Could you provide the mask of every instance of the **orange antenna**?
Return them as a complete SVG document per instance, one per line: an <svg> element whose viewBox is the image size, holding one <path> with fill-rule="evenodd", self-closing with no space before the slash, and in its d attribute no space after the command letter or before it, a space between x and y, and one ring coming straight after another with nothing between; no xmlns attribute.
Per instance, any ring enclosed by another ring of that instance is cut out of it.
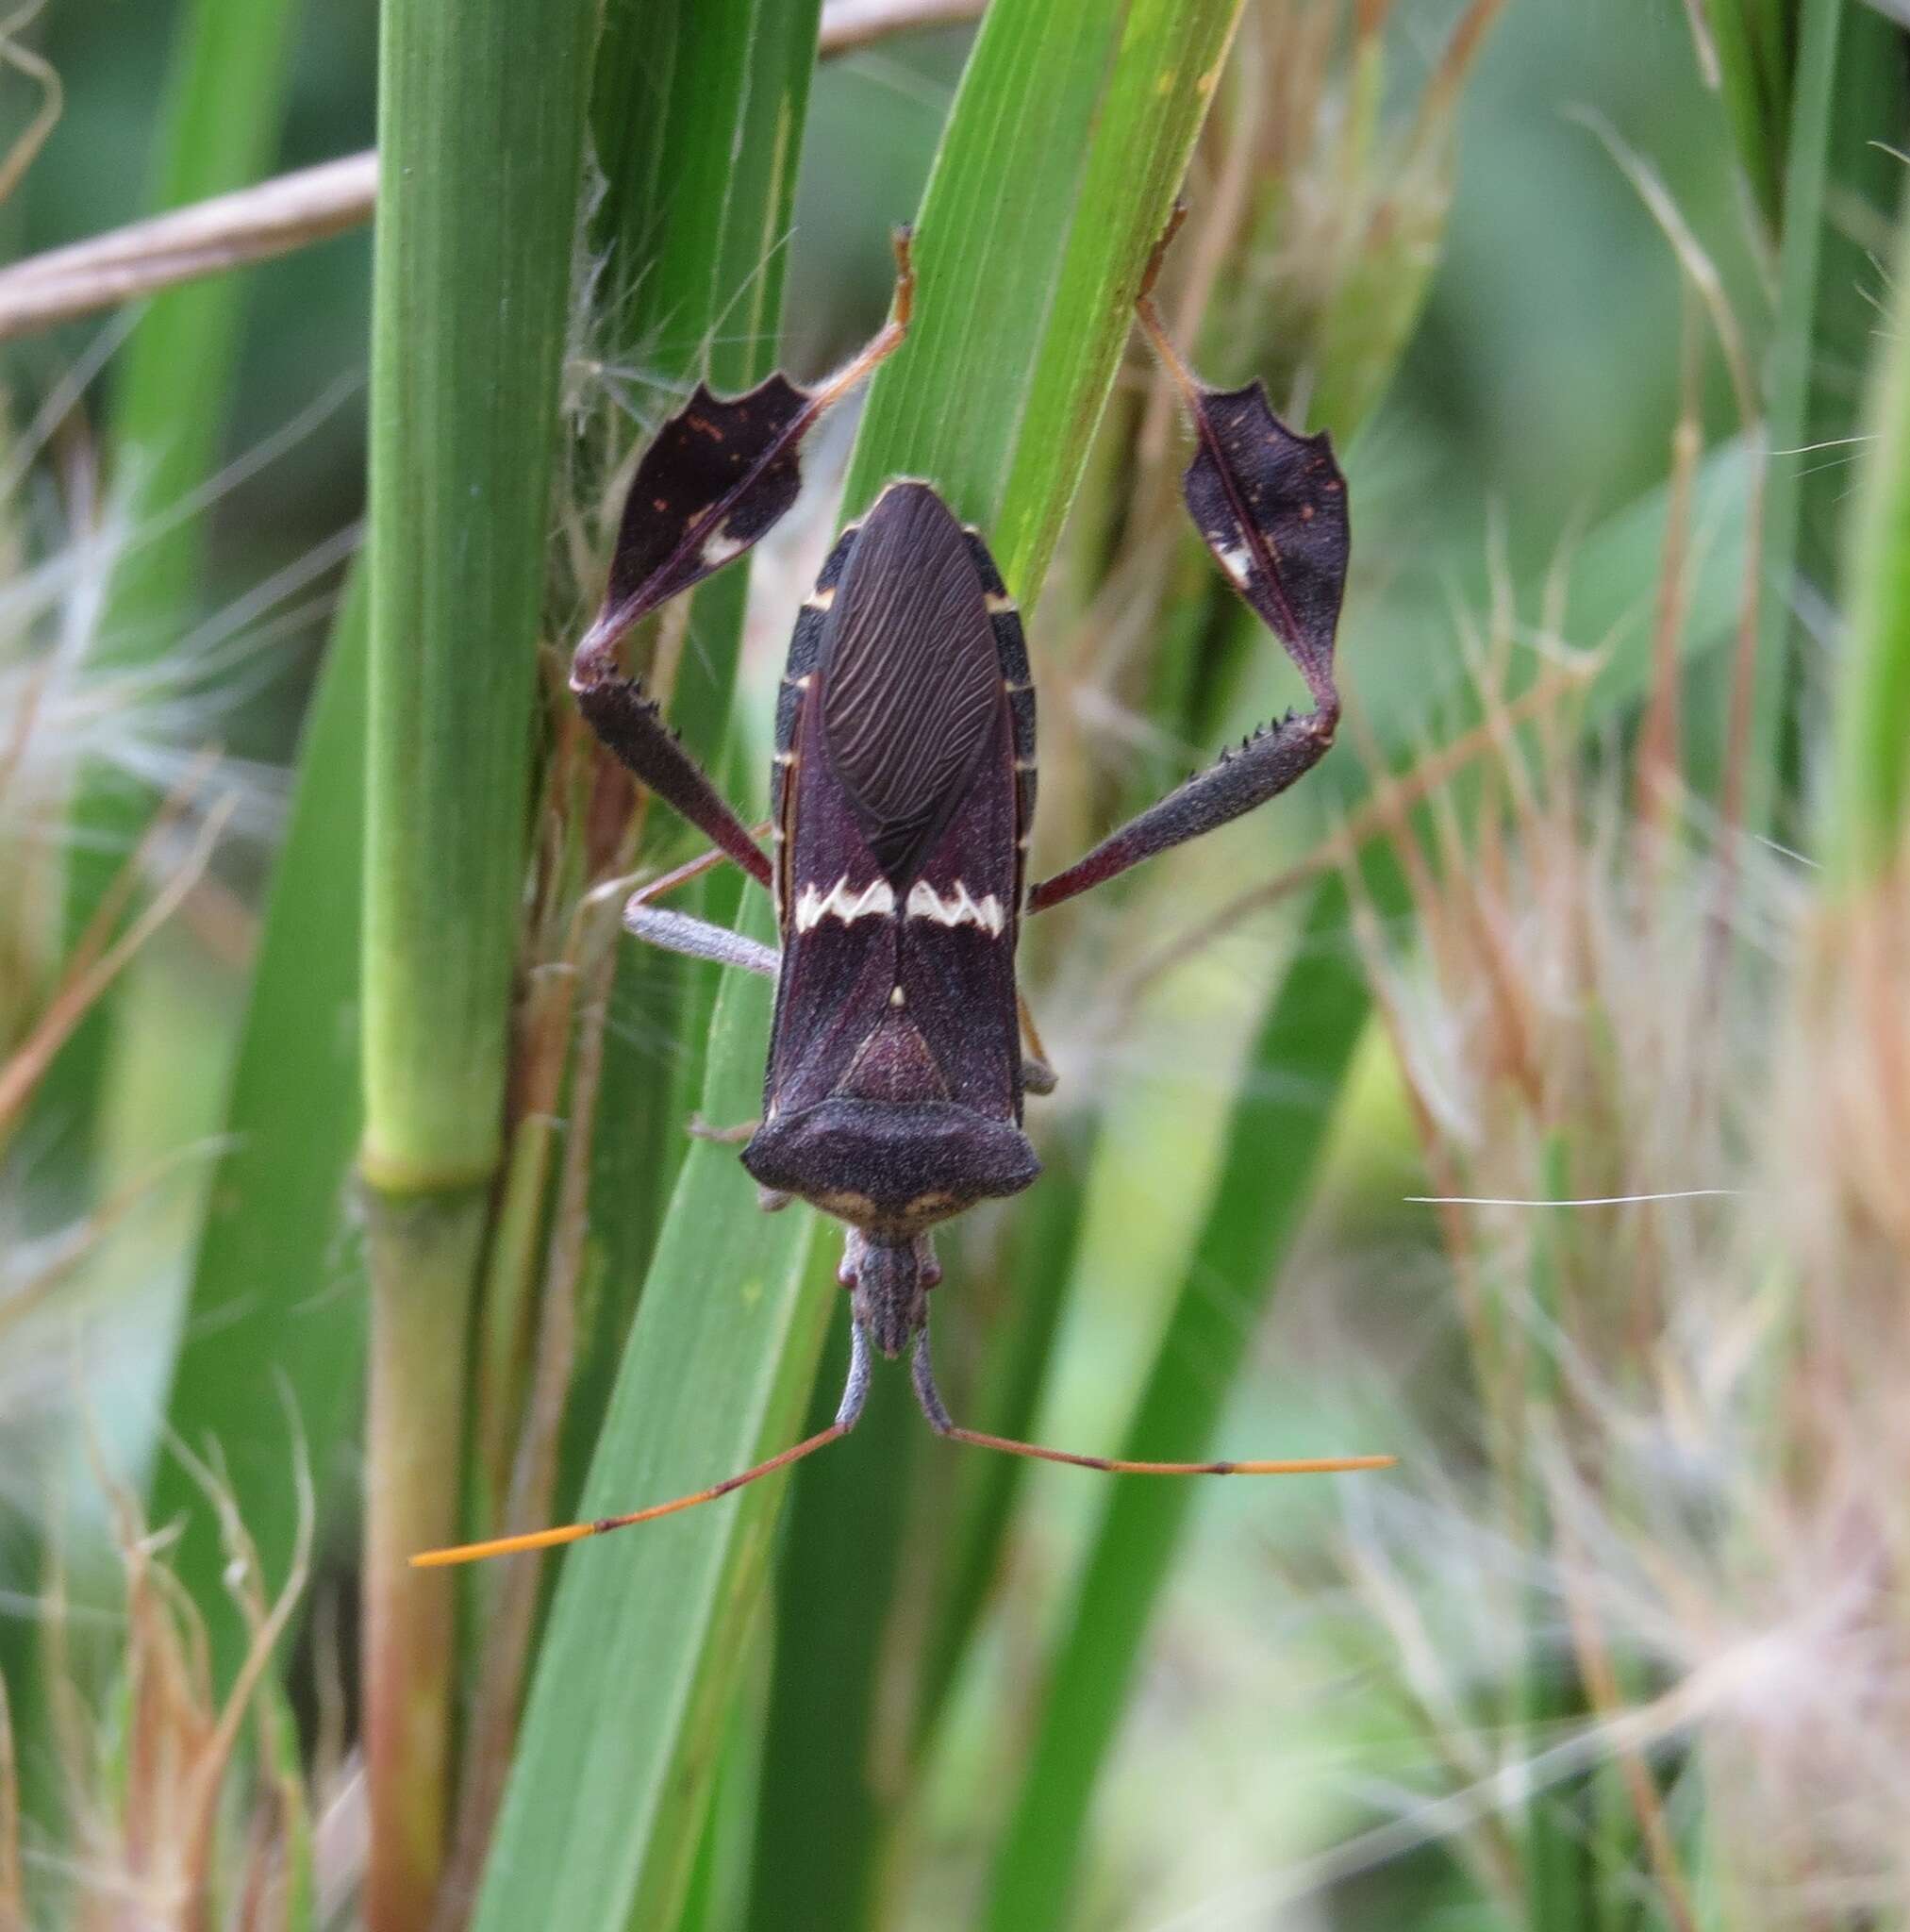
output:
<svg viewBox="0 0 1910 1932"><path fill-rule="evenodd" d="M853 1330L851 1364L847 1385L835 1420L828 1427L749 1469L702 1490L623 1514L421 1553L409 1559L415 1568L441 1567L565 1545L615 1530L687 1510L714 1500L802 1459L848 1434L859 1417L866 1397L870 1369L867 1340L857 1324Z"/></svg>
<svg viewBox="0 0 1910 1932"><path fill-rule="evenodd" d="M1112 1458L1076 1453L964 1428L953 1423L935 1387L930 1361L926 1325L916 1339L911 1366L914 1387L925 1417L938 1435L958 1442L1020 1457L1082 1467L1110 1474L1153 1475L1308 1474L1374 1470L1393 1466L1398 1458L1389 1454L1312 1458L1243 1460L1154 1461Z"/></svg>

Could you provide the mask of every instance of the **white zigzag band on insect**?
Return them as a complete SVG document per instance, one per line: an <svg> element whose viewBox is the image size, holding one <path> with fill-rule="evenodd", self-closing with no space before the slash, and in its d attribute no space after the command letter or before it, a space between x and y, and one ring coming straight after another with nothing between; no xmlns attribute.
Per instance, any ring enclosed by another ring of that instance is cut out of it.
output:
<svg viewBox="0 0 1910 1932"><path fill-rule="evenodd" d="M972 897L963 880L955 880L950 896L942 897L927 881L918 879L911 888L905 907L908 917L925 918L951 928L965 923L972 923L993 936L999 936L1005 926L1005 914L997 895L988 892L978 902Z"/></svg>
<svg viewBox="0 0 1910 1932"><path fill-rule="evenodd" d="M812 929L825 914L832 914L847 924L865 915L889 916L895 910L895 894L888 880L879 878L859 889L852 889L846 872L824 895L812 884L805 886L797 899L794 921L798 934Z"/></svg>

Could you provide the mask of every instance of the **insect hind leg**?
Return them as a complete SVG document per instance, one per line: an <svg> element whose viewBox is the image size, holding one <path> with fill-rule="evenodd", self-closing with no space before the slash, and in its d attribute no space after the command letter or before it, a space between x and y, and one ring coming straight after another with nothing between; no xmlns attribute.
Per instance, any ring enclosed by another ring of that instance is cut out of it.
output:
<svg viewBox="0 0 1910 1932"><path fill-rule="evenodd" d="M1397 1458L1389 1455L1266 1460L1150 1461L1090 1456L968 1429L954 1423L936 1387L930 1358L928 1324L924 1321L915 1334L910 1374L922 1411L935 1432L947 1440L1018 1457L1088 1468L1109 1474L1156 1475L1289 1474L1342 1473L1392 1467Z"/></svg>

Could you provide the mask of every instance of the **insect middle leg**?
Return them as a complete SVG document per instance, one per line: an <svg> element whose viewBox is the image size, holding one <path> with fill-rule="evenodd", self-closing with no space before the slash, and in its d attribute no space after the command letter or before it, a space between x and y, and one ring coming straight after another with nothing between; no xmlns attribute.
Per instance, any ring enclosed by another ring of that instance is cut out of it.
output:
<svg viewBox="0 0 1910 1932"><path fill-rule="evenodd" d="M716 867L729 855L722 849L713 849L648 883L626 901L623 923L633 935L665 950L738 968L775 979L781 958L776 949L728 928L660 907L653 902ZM728 1126L712 1125L694 1114L687 1126L691 1137L729 1144L747 1141L760 1124L754 1121ZM759 1189L759 1203L767 1212L787 1207L789 1197Z"/></svg>
<svg viewBox="0 0 1910 1932"><path fill-rule="evenodd" d="M662 949L689 957L704 958L775 979L781 958L775 948L722 926L657 906L655 902L714 867L731 853L721 847L659 876L632 895L625 905L623 923L633 935ZM754 845L754 837L745 830L743 836Z"/></svg>

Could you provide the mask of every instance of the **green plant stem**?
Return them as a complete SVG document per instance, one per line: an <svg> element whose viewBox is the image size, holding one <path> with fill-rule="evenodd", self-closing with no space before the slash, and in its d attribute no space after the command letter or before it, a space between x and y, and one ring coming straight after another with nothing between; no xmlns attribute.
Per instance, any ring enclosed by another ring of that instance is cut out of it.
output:
<svg viewBox="0 0 1910 1932"><path fill-rule="evenodd" d="M443 1854L455 1663L449 1576L410 1572L408 1557L457 1528L468 1330L491 1186L502 1152L509 1014L524 862L539 624L590 52L597 22L591 0L561 0L539 9L534 38L513 0L388 0L379 40L381 189L374 253L370 488L371 654L362 1007L367 1249L374 1305L364 1602L371 1850L365 1910L372 1932L412 1932L426 1922Z"/></svg>
<svg viewBox="0 0 1910 1932"><path fill-rule="evenodd" d="M374 1836L364 1907L371 1927L418 1927L427 1921L445 1838L452 1741L449 1720L456 1673L455 1597L435 1573L411 1568L410 1556L457 1539L464 1445L462 1417L470 1287L483 1247L489 1210L489 1191L475 1189L409 1201L369 1194L367 1237L372 1291L365 1557L366 1701L363 1723L369 1786L374 1796Z"/></svg>

